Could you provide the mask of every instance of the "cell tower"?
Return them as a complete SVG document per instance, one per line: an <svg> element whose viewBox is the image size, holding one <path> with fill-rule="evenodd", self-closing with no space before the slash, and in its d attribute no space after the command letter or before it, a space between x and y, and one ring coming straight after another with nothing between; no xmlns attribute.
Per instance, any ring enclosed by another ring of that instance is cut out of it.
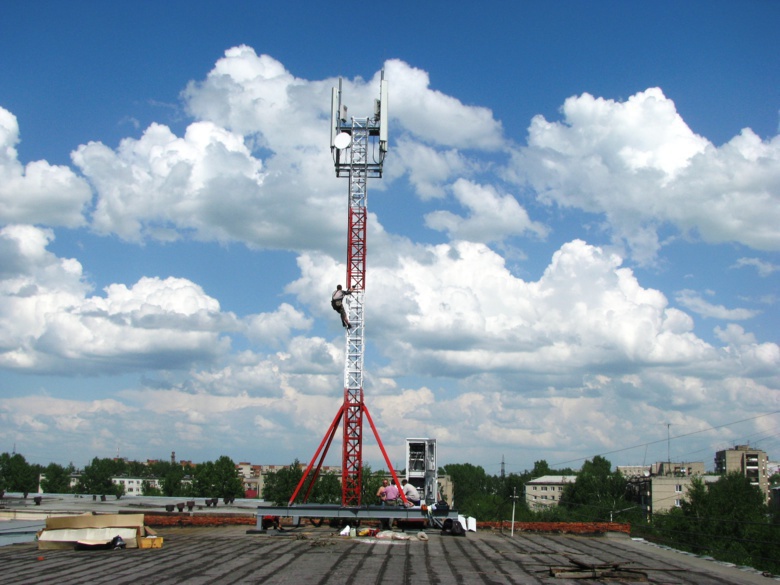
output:
<svg viewBox="0 0 780 585"><path fill-rule="evenodd" d="M399 483L364 400L363 383L365 317L367 205L367 183L369 178L381 178L388 145L387 83L382 73L379 99L375 101L373 116L363 118L347 117L347 107L342 103L341 86L332 89L331 115L331 148L337 177L349 177L346 283L353 293L345 297L351 329L347 329L344 374L344 398L341 406L291 498L289 504L293 504L304 484L310 479L303 501L307 501L321 468L324 459L340 423L343 427L342 476L342 506L361 506L363 418L368 420L392 477Z"/></svg>

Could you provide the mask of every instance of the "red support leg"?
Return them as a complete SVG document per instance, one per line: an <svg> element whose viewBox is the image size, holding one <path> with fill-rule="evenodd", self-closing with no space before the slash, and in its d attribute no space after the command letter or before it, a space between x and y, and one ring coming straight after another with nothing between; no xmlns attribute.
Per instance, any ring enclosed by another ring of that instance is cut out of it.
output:
<svg viewBox="0 0 780 585"><path fill-rule="evenodd" d="M313 466L315 461L325 445L329 446L338 427L339 420L341 417L345 406L342 405L319 446L294 492L289 500L288 505L292 505L305 482ZM325 448L322 458L318 464L316 474L318 475L321 464L327 452L327 448Z"/></svg>
<svg viewBox="0 0 780 585"><path fill-rule="evenodd" d="M395 484L399 489L399 494L404 503L408 504L407 498L401 489L401 485L398 479L394 469L387 454L378 432L368 410L367 406L363 403L363 410L373 432L389 470L392 478L395 482Z"/></svg>

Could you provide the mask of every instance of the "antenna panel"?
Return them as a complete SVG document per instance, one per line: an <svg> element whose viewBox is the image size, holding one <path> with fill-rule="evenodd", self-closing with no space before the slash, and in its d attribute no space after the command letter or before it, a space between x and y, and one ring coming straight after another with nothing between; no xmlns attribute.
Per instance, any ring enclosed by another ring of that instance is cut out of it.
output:
<svg viewBox="0 0 780 585"><path fill-rule="evenodd" d="M334 87L332 88L331 111L330 131L331 147L332 149L335 145L335 139L339 132L339 110L340 92L338 88Z"/></svg>
<svg viewBox="0 0 780 585"><path fill-rule="evenodd" d="M380 122L379 135L380 148L383 152L387 152L388 132L388 89L387 80L382 79L380 83L379 122Z"/></svg>

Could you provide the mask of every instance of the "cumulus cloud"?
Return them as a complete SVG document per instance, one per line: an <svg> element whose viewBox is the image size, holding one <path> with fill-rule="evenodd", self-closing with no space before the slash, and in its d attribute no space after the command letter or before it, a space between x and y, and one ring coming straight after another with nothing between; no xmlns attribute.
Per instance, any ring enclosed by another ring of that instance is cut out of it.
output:
<svg viewBox="0 0 780 585"><path fill-rule="evenodd" d="M543 202L605 215L618 239L627 243L636 259L642 262L652 262L660 246L658 231L663 225L672 225L682 233L713 243L734 241L759 250L780 250L780 200L780 136L764 141L747 128L722 147L716 147L690 129L677 112L674 103L657 88L650 88L621 103L585 94L567 99L562 108L563 122L550 122L540 115L534 118L529 129L528 146L519 150L513 160L516 180L529 182Z"/></svg>
<svg viewBox="0 0 780 585"><path fill-rule="evenodd" d="M394 339L414 361L415 368L427 362L441 374L451 370L460 374L479 371L487 364L493 369L544 373L554 375L600 364L632 363L636 364L679 363L705 358L712 349L692 334L692 322L685 314L667 306L667 300L660 292L641 288L631 270L620 267L621 259L579 240L565 245L556 253L542 277L537 282L526 282L510 275L499 256L483 246L465 243L438 247L432 267L409 261L404 266L402 283L410 289L407 319L412 329L407 339Z"/></svg>
<svg viewBox="0 0 780 585"><path fill-rule="evenodd" d="M715 332L720 340L730 345L737 346L746 346L756 344L756 339L754 335L745 331L741 326L734 324L729 324L724 328L716 327Z"/></svg>
<svg viewBox="0 0 780 585"><path fill-rule="evenodd" d="M247 323L247 337L259 343L271 345L278 345L289 340L292 330L308 330L312 325L312 320L287 303L282 303L276 311L269 313L264 313L250 316L245 319Z"/></svg>
<svg viewBox="0 0 780 585"><path fill-rule="evenodd" d="M238 328L234 315L220 311L219 302L206 295L198 285L184 279L144 277L131 287L117 283L106 287L104 296L88 296L91 288L84 277L80 263L76 260L58 258L46 249L53 237L52 232L29 226L8 226L0 230L0 246L5 251L0 277L0 365L9 369L66 374L135 370L181 368L200 360L208 361L228 350L229 341L221 334Z"/></svg>
<svg viewBox="0 0 780 585"><path fill-rule="evenodd" d="M426 225L434 229L447 232L450 238L457 240L461 239L476 242L499 242L508 237L529 234L543 238L547 233L547 228L539 223L531 221L527 213L512 195L499 193L493 186L479 185L463 179L458 179L452 187L454 197L468 212L468 217L463 217L444 210L432 212L426 215Z"/></svg>
<svg viewBox="0 0 780 585"><path fill-rule="evenodd" d="M331 88L339 83L335 78L318 81L307 81L294 76L278 61L267 55L257 55L253 48L244 45L228 49L202 82L191 82L183 93L189 112L198 119L209 120L244 135L258 135L263 146L287 150L297 147L323 144L328 132ZM396 58L385 62L384 74L392 89L389 106L390 120L404 130L428 143L459 148L497 149L503 144L501 125L487 108L465 105L457 99L430 88L429 74ZM367 82L360 78L342 80L344 102L349 108L349 115L364 116L373 112L373 100L378 97L380 72ZM296 130L291 133L291 123Z"/></svg>
<svg viewBox="0 0 780 585"><path fill-rule="evenodd" d="M446 186L455 176L469 175L473 173L473 162L455 149L438 149L407 138L401 138L393 148L392 161L390 165L391 173L400 174L404 172L408 173L408 178L418 196L423 200L446 197Z"/></svg>
<svg viewBox="0 0 780 585"><path fill-rule="evenodd" d="M19 128L17 118L10 112L0 106L0 223L19 223L42 224L53 226L78 227L85 224L84 213L92 197L92 193L86 181L76 175L68 167L51 165L45 161L35 161L22 166L15 148L19 141Z"/></svg>
<svg viewBox="0 0 780 585"><path fill-rule="evenodd" d="M72 154L74 162L95 186L99 198L93 216L93 227L102 234L115 233L127 240L139 240L146 235L159 239L177 239L180 231L192 230L202 239L232 240L240 236L236 233L248 228L246 223L237 225L225 212L243 205L249 215L258 197L262 181L261 162L253 158L241 137L204 122L189 126L184 138L178 138L165 126L154 124L147 129L140 139L124 139L116 152L96 141L82 146Z"/></svg>
<svg viewBox="0 0 780 585"><path fill-rule="evenodd" d="M430 88L430 79L427 72L413 67L400 60L394 59L386 62L384 68L385 76L392 88L392 97L390 101L390 116L392 121L396 121L407 132L427 143L460 148L472 148L488 150L496 150L504 146L505 142L501 123L495 119L488 108L467 105L453 97Z"/></svg>
<svg viewBox="0 0 780 585"><path fill-rule="evenodd" d="M622 266L622 258L579 240L561 246L538 281L526 281L511 274L501 256L483 244L463 241L435 246L397 247L397 263L372 267L371 288L366 295L366 312L371 316L372 332L386 361L378 370L380 377L415 374L467 380L475 376L494 375L496 389L506 388L516 376L522 376L525 390L531 392L550 386L579 387L586 372L600 372L607 375L658 368L690 369L703 375L739 366L739 352L753 352L747 346L727 356L695 334L692 317L672 306L662 292L642 286L632 270ZM308 255L299 262L303 276L288 288L313 305L327 294L328 275L334 270L328 260ZM764 366L772 366L776 359L761 351ZM331 318L323 304L321 317ZM744 316L739 311L726 316Z"/></svg>
<svg viewBox="0 0 780 585"><path fill-rule="evenodd" d="M10 397L0 400L0 412L8 413L0 416L0 420L18 430L25 439L25 445L29 446L44 440L48 436L55 436L60 444L77 450L94 433L104 434L106 426L114 426L136 416L138 409L113 398L90 400L68 399L47 395L43 396Z"/></svg>
<svg viewBox="0 0 780 585"><path fill-rule="evenodd" d="M277 151L288 151L317 144L326 146L329 130L330 94L333 81L313 82L295 78L280 62L267 55L257 55L253 48L243 45L226 50L223 58L219 59L204 81L190 82L182 95L189 113L196 118L209 121L242 135L256 135L260 146Z"/></svg>
<svg viewBox="0 0 780 585"><path fill-rule="evenodd" d="M202 82L190 84L183 94L188 112L197 119L180 138L164 125L152 124L139 139L126 138L115 151L98 142L81 146L73 155L74 162L94 186L98 196L92 225L101 233L115 233L127 240L140 241L146 238L173 240L187 235L204 241L241 242L255 248L300 250L312 248L339 249L342 215L337 212L343 205L343 186L335 177L327 146L331 81L311 82L294 78L275 60L244 46L228 50Z"/></svg>

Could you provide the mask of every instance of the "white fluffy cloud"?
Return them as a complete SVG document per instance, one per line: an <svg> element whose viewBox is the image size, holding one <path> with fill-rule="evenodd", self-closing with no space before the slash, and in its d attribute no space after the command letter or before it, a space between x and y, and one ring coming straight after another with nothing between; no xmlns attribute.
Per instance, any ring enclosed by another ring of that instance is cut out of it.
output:
<svg viewBox="0 0 780 585"><path fill-rule="evenodd" d="M283 303L276 311L249 316L246 320L247 324L247 337L257 342L273 346L278 345L289 340L291 331L309 329L312 325L312 320L287 303Z"/></svg>
<svg viewBox="0 0 780 585"><path fill-rule="evenodd" d="M579 386L586 372L642 371L653 368L691 370L703 375L714 370L741 369L740 358L750 353L757 369L764 370L780 365L773 352L757 351L747 344L725 355L695 334L692 317L671 306L662 292L643 287L619 257L579 240L568 243L555 253L549 266L537 281L525 281L511 274L501 256L482 244L465 241L447 245L411 247L397 246L397 264L373 267L366 311L371 317L372 331L387 361L380 374L393 377L402 373L461 378L492 373L508 377L498 386L509 387L514 376L524 376L526 390L560 384ZM313 304L328 294L323 283L333 282L331 262L315 257L304 257L300 264L303 277L289 288ZM323 318L333 318L322 307Z"/></svg>
<svg viewBox="0 0 780 585"><path fill-rule="evenodd" d="M33 161L24 166L19 162L15 146L19 141L19 127L16 117L0 106L0 223L20 223L43 224L51 226L79 227L85 224L84 212L91 199L92 194L86 181L76 175L68 167L51 165L45 161Z"/></svg>
<svg viewBox="0 0 780 585"><path fill-rule="evenodd" d="M567 99L562 108L563 122L550 122L540 116L534 118L529 129L528 147L521 149L514 159L516 179L530 183L542 201L594 213L605 214L616 236L628 243L638 261L652 261L659 248L658 228L666 224L674 225L681 233L697 236L710 243L738 242L760 250L780 250L780 136L764 142L748 128L723 146L717 147L691 130L677 113L674 103L656 87L634 95L624 103L585 94Z"/></svg>
<svg viewBox="0 0 780 585"><path fill-rule="evenodd" d="M244 45L228 49L202 82L191 82L183 93L188 110L195 118L210 121L242 135L258 137L260 146L278 152L319 146L320 152L328 142L331 88L336 81L312 82L296 78L278 61L267 55L259 55L250 47Z"/></svg>
<svg viewBox="0 0 780 585"><path fill-rule="evenodd" d="M327 120L330 114L330 91L339 81L335 79L312 82L294 77L281 63L267 55L257 55L253 48L244 45L228 49L203 82L190 83L184 94L190 113L198 118L212 121L241 134L260 134L262 145L270 145L274 150L323 144L328 132ZM384 75L392 87L389 108L390 119L405 131L428 143L459 148L498 149L504 144L501 125L487 108L465 105L457 99L430 88L428 73L393 58L384 64ZM349 108L348 115L365 116L373 111L373 100L378 97L379 77L379 72L370 80L342 80L344 102Z"/></svg>
<svg viewBox="0 0 780 585"><path fill-rule="evenodd" d="M143 278L131 287L120 284L108 285L103 296L88 296L90 289L78 260L58 258L46 249L53 236L51 232L28 226L8 226L0 230L0 245L4 250L0 284L0 331L2 335L0 364L9 369L70 374L93 372L116 372L126 370L173 369L185 367L199 360L211 360L228 349L228 340L221 335L238 327L234 316L220 311L219 302L206 295L199 286L187 280L174 278Z"/></svg>
<svg viewBox="0 0 780 585"><path fill-rule="evenodd" d="M384 69L385 76L392 88L392 95L389 108L391 121L397 121L405 131L427 143L464 149L497 150L504 146L503 130L500 122L495 119L488 108L465 105L457 99L430 88L430 79L428 73L413 67L400 60L395 59L386 61ZM374 87L378 87L378 79L374 79Z"/></svg>
<svg viewBox="0 0 780 585"><path fill-rule="evenodd" d="M440 375L450 369L459 373L493 370L542 373L555 376L602 364L630 362L641 364L686 362L705 357L712 349L691 333L693 324L687 316L667 306L667 299L658 291L642 289L630 269L620 268L621 260L581 241L575 241L563 246L554 256L543 276L536 282L526 282L510 275L501 257L482 245L464 243L436 248L431 262L422 263L411 259L404 263L400 288L407 291L406 318L411 330L406 336L392 338L397 354L409 356L413 364L399 364L400 368L407 366L436 368Z"/></svg>
<svg viewBox="0 0 780 585"><path fill-rule="evenodd" d="M176 137L167 127L155 124L148 128L140 139L124 139L116 151L95 142L80 147L73 154L74 162L90 180L98 191L98 200L93 219L93 226L101 233L115 233L125 239L138 240L147 235L159 239L177 239L180 231L193 230L198 238L230 241L237 238L251 238L253 228L259 230L263 226L237 220L228 212L243 205L249 217L261 194L260 187L262 183L261 163L252 157L242 138L206 122L191 124L183 138Z"/></svg>
<svg viewBox="0 0 780 585"><path fill-rule="evenodd" d="M437 198L443 198L446 194L445 186L452 181L454 177L474 174L474 163L455 149L441 150L407 138L401 138L394 147L391 160L399 164L388 164L391 174L399 175L406 171L410 182L421 199L426 200Z"/></svg>
<svg viewBox="0 0 780 585"><path fill-rule="evenodd" d="M499 242L509 236L516 236L528 234L543 238L547 233L547 228L541 224L532 221L513 196L499 193L493 186L478 185L464 179L458 179L452 187L455 200L469 212L467 217L459 216L451 212L442 210L429 213L426 217L426 224L433 229L447 232L452 240L466 240L474 242Z"/></svg>

